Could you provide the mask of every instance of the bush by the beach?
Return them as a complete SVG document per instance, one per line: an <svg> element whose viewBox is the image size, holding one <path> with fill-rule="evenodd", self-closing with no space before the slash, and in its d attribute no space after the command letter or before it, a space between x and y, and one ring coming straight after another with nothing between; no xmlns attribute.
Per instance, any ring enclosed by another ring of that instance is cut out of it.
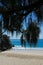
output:
<svg viewBox="0 0 43 65"><path fill-rule="evenodd" d="M2 39L0 45L0 51L4 51L12 48L13 45L12 45L10 41L9 36L5 35L2 35Z"/></svg>

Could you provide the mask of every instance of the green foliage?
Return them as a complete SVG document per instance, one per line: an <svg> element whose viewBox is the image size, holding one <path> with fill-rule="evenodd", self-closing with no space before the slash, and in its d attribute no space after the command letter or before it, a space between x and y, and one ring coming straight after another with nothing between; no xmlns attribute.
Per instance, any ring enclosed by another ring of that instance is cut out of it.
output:
<svg viewBox="0 0 43 65"><path fill-rule="evenodd" d="M3 7L2 10L1 10L2 12L1 13L3 15L3 22L5 23L3 25L4 25L4 29L10 31L12 33L15 31L15 28L18 33L22 27L21 25L24 19L26 18L27 15L31 12L34 11L36 14L38 18L38 23L40 20L42 20L42 14L41 14L41 9L40 9L42 6L41 6L42 4L40 4L41 2L40 0L37 1L35 0L35 1L29 0L28 2L30 2L31 4L29 5L29 3L26 2L26 0L1 0L2 4L3 4ZM25 5L25 4L28 4L28 5ZM10 23L10 26L9 23ZM28 10L30 10L28 11ZM26 12L24 13L24 12ZM42 2L43 3L43 2ZM39 3L39 4L38 4ZM23 5L22 4L23 4ZM30 7L30 8L29 7ZM28 9L29 8L29 9ZM35 10L34 10L35 9ZM10 22L9 22L10 21Z"/></svg>
<svg viewBox="0 0 43 65"><path fill-rule="evenodd" d="M28 14L29 16L29 12L30 14L33 10L34 11L38 19L38 22L42 20L42 14L43 12L40 11L43 9L39 9L43 6L43 0L33 0L35 1L31 0L1 0L0 2L4 5L1 7L0 5L0 13L1 13L3 17L3 22L2 20L3 24L3 29L4 29L11 32L13 34L14 31L16 31L17 36L18 34L19 33L23 31L21 31L22 27L22 25L24 18L25 20ZM36 25L33 23L32 23L28 26L26 36L28 42L30 42L30 47L31 45L32 44L36 44L39 36L40 29L37 25L36 23ZM7 38L4 40L8 40L9 39ZM22 40L21 41L23 44ZM8 42L10 41L6 41ZM26 2L27 1L29 2ZM30 24L30 21L29 22ZM4 39L4 38L3 37L3 39ZM4 45L5 45L5 44L4 43ZM8 44L8 46L9 46L9 45Z"/></svg>
<svg viewBox="0 0 43 65"><path fill-rule="evenodd" d="M39 37L40 29L37 25L38 24L31 22L33 23L30 23L29 27L27 29L28 31L26 36L27 40L30 44L31 47L33 45L36 46L37 41Z"/></svg>
<svg viewBox="0 0 43 65"><path fill-rule="evenodd" d="M11 43L8 36L7 35L3 35L2 38L0 45L0 50L2 51L6 50L11 49L13 45Z"/></svg>
<svg viewBox="0 0 43 65"><path fill-rule="evenodd" d="M23 30L26 31L22 33L21 40L21 46L27 47L26 46L26 41L27 41L31 48L33 45L35 47L37 43L39 37L40 29L38 26L35 22L31 22L28 26L27 30ZM25 39L23 39L23 36L25 34ZM24 34L23 34L23 33L24 33Z"/></svg>

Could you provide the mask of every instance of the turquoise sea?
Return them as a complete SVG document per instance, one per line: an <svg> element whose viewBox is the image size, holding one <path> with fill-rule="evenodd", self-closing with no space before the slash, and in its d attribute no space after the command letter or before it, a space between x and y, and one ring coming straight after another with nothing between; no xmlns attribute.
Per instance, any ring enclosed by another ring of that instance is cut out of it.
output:
<svg viewBox="0 0 43 65"><path fill-rule="evenodd" d="M20 39L11 39L10 41L12 42L10 43L16 46L20 46L21 44ZM43 39L39 39L37 42L36 48L43 48ZM26 47L30 47L30 46L26 41Z"/></svg>

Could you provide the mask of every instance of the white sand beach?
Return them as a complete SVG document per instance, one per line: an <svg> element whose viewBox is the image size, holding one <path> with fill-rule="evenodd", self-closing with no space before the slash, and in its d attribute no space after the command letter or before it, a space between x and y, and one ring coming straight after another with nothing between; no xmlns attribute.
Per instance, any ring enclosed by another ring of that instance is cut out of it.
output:
<svg viewBox="0 0 43 65"><path fill-rule="evenodd" d="M14 47L13 49L2 52L0 52L0 65L43 65L43 48L39 49L41 48L16 48Z"/></svg>

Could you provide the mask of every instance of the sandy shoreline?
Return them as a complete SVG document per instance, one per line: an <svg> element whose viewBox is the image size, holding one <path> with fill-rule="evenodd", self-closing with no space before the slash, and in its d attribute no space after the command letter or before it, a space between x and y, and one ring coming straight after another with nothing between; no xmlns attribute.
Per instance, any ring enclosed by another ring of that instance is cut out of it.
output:
<svg viewBox="0 0 43 65"><path fill-rule="evenodd" d="M0 53L0 65L43 65L43 50L38 50L40 51L35 50L37 51L34 50L34 52L32 49L28 51L23 51L25 50L22 51L18 50L20 51L17 50L13 51L15 50L11 50L5 51Z"/></svg>

